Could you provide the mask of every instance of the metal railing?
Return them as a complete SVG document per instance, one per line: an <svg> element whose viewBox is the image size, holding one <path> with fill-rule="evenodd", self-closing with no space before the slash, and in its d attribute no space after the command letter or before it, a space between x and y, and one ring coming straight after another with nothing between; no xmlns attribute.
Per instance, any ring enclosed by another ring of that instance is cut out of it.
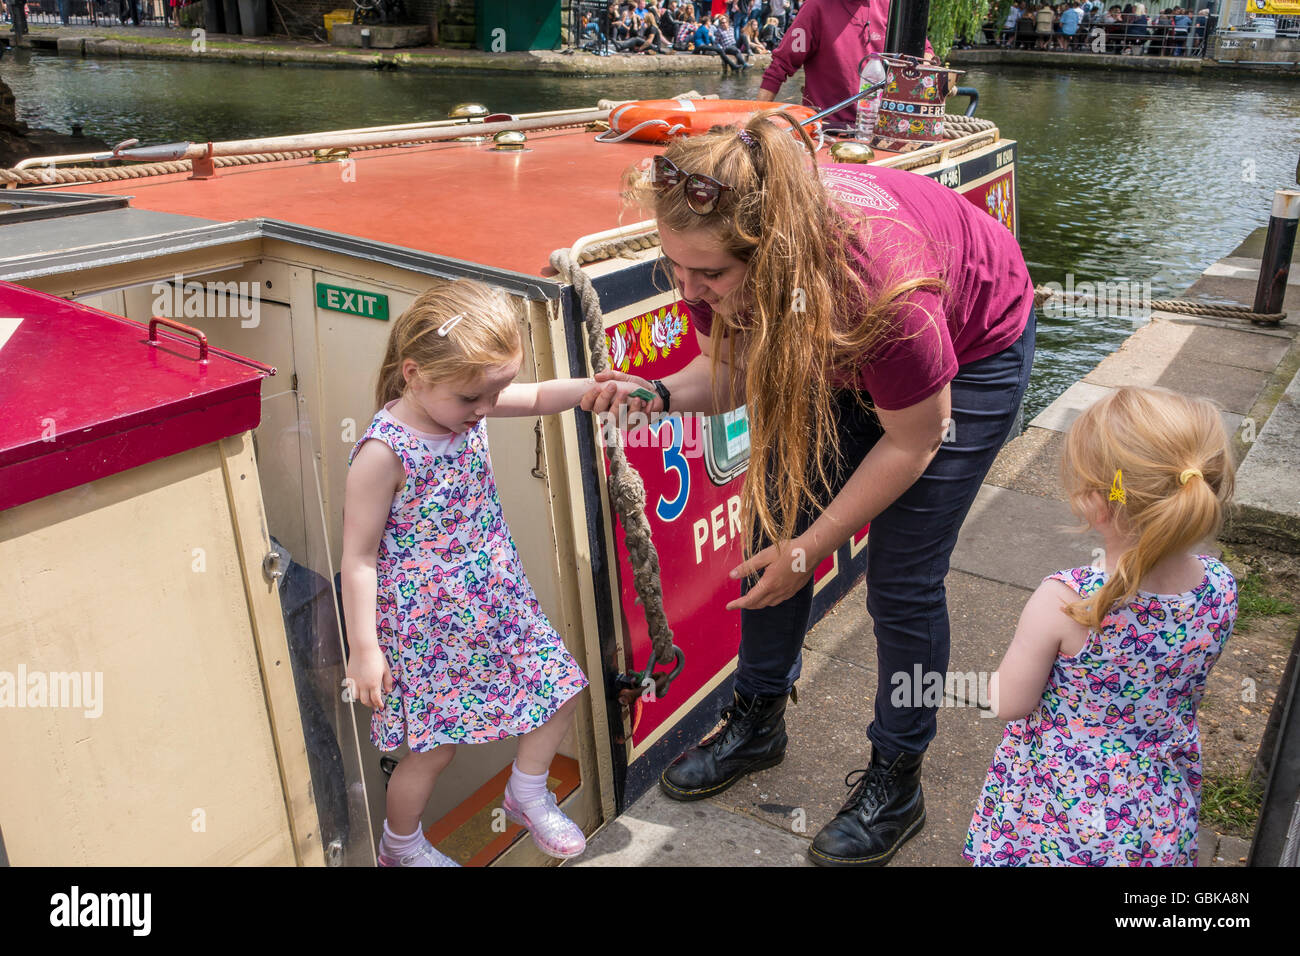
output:
<svg viewBox="0 0 1300 956"><path fill-rule="evenodd" d="M118 26L134 23L161 26L174 21L180 7L172 8L167 0L138 0L134 3L124 0L28 0L25 4L26 22L30 25ZM13 23L19 0L5 0L5 9L2 22Z"/></svg>
<svg viewBox="0 0 1300 956"><path fill-rule="evenodd" d="M570 6L570 46L606 56L613 51L612 36L612 25L609 19L607 3L590 0L573 0Z"/></svg>
<svg viewBox="0 0 1300 956"><path fill-rule="evenodd" d="M1054 24L1052 34L1039 34L1036 30L1032 15L1025 15L1012 30L1006 30L1003 23L984 22L982 30L985 44L1018 49L1041 49L1047 52L1083 52L1132 55L1153 55L1203 57L1217 29L1217 16L1191 17L1192 25L1184 32L1179 32L1168 17L1151 16L1147 24L1125 22L1108 24L1096 19L1082 20L1074 36L1063 36L1056 32L1060 25Z"/></svg>

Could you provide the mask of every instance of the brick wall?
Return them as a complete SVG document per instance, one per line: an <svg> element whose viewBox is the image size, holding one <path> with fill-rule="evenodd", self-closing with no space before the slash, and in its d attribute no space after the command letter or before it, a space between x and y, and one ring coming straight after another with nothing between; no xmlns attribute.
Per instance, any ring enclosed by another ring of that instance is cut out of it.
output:
<svg viewBox="0 0 1300 956"><path fill-rule="evenodd" d="M442 46L471 47L475 40L475 0L404 0L409 22L430 25L435 31L435 42ZM278 7L284 19L284 27L273 10L270 19L272 32L283 32L286 26L292 35L309 36L314 28L323 37L323 15L335 9L351 9L353 0L271 0ZM564 35L568 35L569 0L562 0L562 20ZM530 0L514 0L524 4Z"/></svg>

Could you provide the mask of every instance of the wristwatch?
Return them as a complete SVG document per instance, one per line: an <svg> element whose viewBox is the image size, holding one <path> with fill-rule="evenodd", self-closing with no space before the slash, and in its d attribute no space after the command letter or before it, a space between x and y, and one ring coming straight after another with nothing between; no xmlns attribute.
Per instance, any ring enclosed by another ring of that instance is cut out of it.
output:
<svg viewBox="0 0 1300 956"><path fill-rule="evenodd" d="M652 380L652 385L663 401L663 412L667 414L670 410L670 391L664 384L662 380Z"/></svg>

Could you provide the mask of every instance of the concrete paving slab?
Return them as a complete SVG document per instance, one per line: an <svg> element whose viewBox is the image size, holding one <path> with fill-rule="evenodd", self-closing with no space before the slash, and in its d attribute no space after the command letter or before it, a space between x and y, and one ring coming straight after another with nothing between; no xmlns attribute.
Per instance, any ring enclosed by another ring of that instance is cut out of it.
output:
<svg viewBox="0 0 1300 956"><path fill-rule="evenodd" d="M1111 393L1114 388L1083 381L1077 381L1069 387L1031 421L1030 426L1058 431L1066 431L1071 423L1088 407Z"/></svg>
<svg viewBox="0 0 1300 956"><path fill-rule="evenodd" d="M873 715L876 681L875 666L868 668L805 647L803 674L798 685L800 703L787 707L786 720L789 743L783 763L745 778L710 801L715 805L765 821L769 825L793 832L797 825L808 840L835 815L848 792L842 781L849 770L865 766L871 748L865 733Z"/></svg>
<svg viewBox="0 0 1300 956"><path fill-rule="evenodd" d="M1087 384L1107 386L1133 385L1166 387L1187 394L1209 398L1225 411L1243 415L1247 414L1272 370L1285 352L1286 343L1276 337L1156 319L1139 330L1084 378Z"/></svg>
<svg viewBox="0 0 1300 956"><path fill-rule="evenodd" d="M981 489L962 529L952 560L951 568L986 579L1036 590L1043 577L1059 569L1087 565L1094 561L1094 550L1101 547L1100 538L1091 532L1077 533L1069 530L1079 525L1066 503L985 484ZM1032 529L1032 533L1009 535L1007 529Z"/></svg>
<svg viewBox="0 0 1300 956"><path fill-rule="evenodd" d="M588 867L764 867L813 866L806 854L808 840L743 814L737 814L705 801L681 803L666 798L656 786L626 812L606 825L589 842L585 854L565 866Z"/></svg>
<svg viewBox="0 0 1300 956"><path fill-rule="evenodd" d="M1115 390L1111 387L1095 385L1085 381L1080 381L1073 384L1032 421L1031 427L1064 433L1079 415L1095 402L1100 400ZM1052 469L1040 468L1040 477L1057 486L1053 495L1049 495L1038 485L1016 488L1032 494L1065 498L1060 488L1060 474L1059 469L1060 453L1064 446L1063 440L1056 450L1057 457ZM1229 435L1239 428L1245 415L1220 409L1220 416ZM1054 464L1045 460L1037 463L1044 466ZM1002 482L989 480L989 483L1005 486Z"/></svg>
<svg viewBox="0 0 1300 956"><path fill-rule="evenodd" d="M1040 497L1066 501L1060 479L1060 465L1065 438L1064 432L1031 425L1025 432L1004 446L986 478L984 483Z"/></svg>
<svg viewBox="0 0 1300 956"><path fill-rule="evenodd" d="M1198 855L1198 866L1221 867L1244 867L1249 856L1251 841L1235 836L1218 834L1211 832L1207 834L1203 830Z"/></svg>
<svg viewBox="0 0 1300 956"><path fill-rule="evenodd" d="M1278 512L1300 519L1300 375L1296 375L1288 386L1263 427L1258 433L1238 472L1236 497L1239 504Z"/></svg>
<svg viewBox="0 0 1300 956"><path fill-rule="evenodd" d="M805 649L805 664L799 704L786 710L790 745L782 764L746 778L715 798L702 802L809 840L836 815L849 791L843 781L848 771L867 766L870 748L864 733L874 710L875 674L848 662ZM939 712L937 737L928 752L923 771L923 786L927 808L927 827L899 851L891 866L938 866L963 864L960 854L967 827L1004 724L982 716L976 707L944 706Z"/></svg>
<svg viewBox="0 0 1300 956"><path fill-rule="evenodd" d="M1237 473L1235 500L1239 509L1232 522L1232 535L1238 539L1263 539L1274 545L1294 549L1300 546L1300 374L1293 378L1251 446Z"/></svg>
<svg viewBox="0 0 1300 956"><path fill-rule="evenodd" d="M1203 272L1203 276L1245 279L1257 282L1263 261L1257 258L1230 256L1211 265ZM1290 273L1288 277L1288 285L1300 285L1300 273Z"/></svg>
<svg viewBox="0 0 1300 956"><path fill-rule="evenodd" d="M805 647L839 660L851 662L870 671L873 679L876 661L875 642L871 619L866 609L866 584L864 578L805 636Z"/></svg>
<svg viewBox="0 0 1300 956"><path fill-rule="evenodd" d="M1252 327L1244 324L1234 327L1195 324L1191 329L1191 333L1183 347L1203 356L1211 357L1217 362L1235 367L1271 372L1277 367L1290 345L1293 336L1286 332ZM1169 322L1175 325L1185 324L1178 322Z"/></svg>
<svg viewBox="0 0 1300 956"><path fill-rule="evenodd" d="M1259 260L1263 255L1267 233L1267 225L1256 227L1240 245L1231 252L1228 258L1250 258ZM1300 243L1297 243L1293 251L1292 262L1300 265Z"/></svg>
<svg viewBox="0 0 1300 956"><path fill-rule="evenodd" d="M955 571L950 573L946 581L951 633L950 671L977 675L978 700L963 703L987 704L987 679L997 667L1011 641L1021 613L1032 592L1029 588L996 582ZM1042 577L1056 569L1049 568L1043 571Z"/></svg>

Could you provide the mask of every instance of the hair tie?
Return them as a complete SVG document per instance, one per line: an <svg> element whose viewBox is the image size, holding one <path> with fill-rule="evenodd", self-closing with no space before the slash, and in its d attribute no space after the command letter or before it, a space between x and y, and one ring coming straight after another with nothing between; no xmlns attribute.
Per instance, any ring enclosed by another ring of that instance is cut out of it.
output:
<svg viewBox="0 0 1300 956"><path fill-rule="evenodd" d="M740 129L737 134L741 141L752 151L756 152L760 149L760 145L756 139L745 129Z"/></svg>
<svg viewBox="0 0 1300 956"><path fill-rule="evenodd" d="M454 316L438 328L437 332L439 336L445 337L457 323L465 317L466 313L463 312Z"/></svg>
<svg viewBox="0 0 1300 956"><path fill-rule="evenodd" d="M1113 479L1109 495L1109 500L1118 502L1121 504L1126 504L1126 494L1122 484L1122 469L1117 469Z"/></svg>
<svg viewBox="0 0 1300 956"><path fill-rule="evenodd" d="M1198 468L1188 468L1181 472L1179 477L1180 485L1186 485L1189 480L1193 477L1204 478L1203 474Z"/></svg>

